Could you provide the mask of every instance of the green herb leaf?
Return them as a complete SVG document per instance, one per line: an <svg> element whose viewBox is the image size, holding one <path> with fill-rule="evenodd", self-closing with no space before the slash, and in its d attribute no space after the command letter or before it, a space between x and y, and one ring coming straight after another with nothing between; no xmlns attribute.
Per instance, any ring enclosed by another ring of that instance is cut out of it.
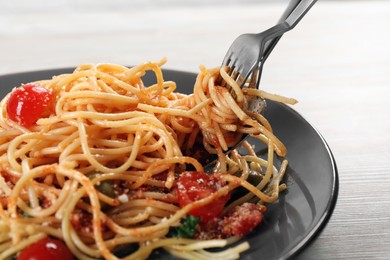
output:
<svg viewBox="0 0 390 260"><path fill-rule="evenodd" d="M21 213L23 217L27 218L31 218L31 216L29 214L22 210Z"/></svg>
<svg viewBox="0 0 390 260"><path fill-rule="evenodd" d="M103 181L99 183L101 184L95 186L97 189L98 190L105 195L111 198L115 198L115 191L114 187L111 182L105 181Z"/></svg>
<svg viewBox="0 0 390 260"><path fill-rule="evenodd" d="M111 198L115 198L116 196L114 186L112 182L110 181L101 181L101 182L95 185L95 187L98 191ZM101 173L95 172L88 175L88 176L91 180L101 175Z"/></svg>
<svg viewBox="0 0 390 260"><path fill-rule="evenodd" d="M181 219L181 226L177 227L173 230L173 236L179 238L190 238L194 237L196 231L196 227L198 224L200 220L200 217L196 217L191 215L187 215L185 218Z"/></svg>

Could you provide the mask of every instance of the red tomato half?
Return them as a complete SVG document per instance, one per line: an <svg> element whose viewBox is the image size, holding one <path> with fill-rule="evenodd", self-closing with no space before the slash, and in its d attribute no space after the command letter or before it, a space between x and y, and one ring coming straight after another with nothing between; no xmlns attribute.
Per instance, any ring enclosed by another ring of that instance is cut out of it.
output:
<svg viewBox="0 0 390 260"><path fill-rule="evenodd" d="M224 186L222 182L219 174L207 174L203 172L190 171L188 172L183 172L179 179L177 184L178 190L178 195L179 205L182 207L211 195L219 189ZM200 216L202 222L207 222L220 215L226 203L230 197L230 194L225 196L221 197L204 206L190 211L189 214L196 216Z"/></svg>
<svg viewBox="0 0 390 260"><path fill-rule="evenodd" d="M17 259L20 260L46 260L50 259L63 260L73 260L74 258L72 254L66 245L62 241L54 239L49 238L45 238L37 242L30 245L23 250L20 254Z"/></svg>
<svg viewBox="0 0 390 260"><path fill-rule="evenodd" d="M37 120L50 112L50 107L53 97L52 92L44 87L33 83L29 83L15 89L11 94L8 100L6 109L9 118L14 121L24 126L30 126L36 123Z"/></svg>

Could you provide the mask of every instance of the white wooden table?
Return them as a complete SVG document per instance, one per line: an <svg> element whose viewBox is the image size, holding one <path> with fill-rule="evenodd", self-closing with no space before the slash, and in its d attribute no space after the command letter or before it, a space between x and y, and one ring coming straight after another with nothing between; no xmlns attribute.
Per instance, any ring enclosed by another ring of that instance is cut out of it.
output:
<svg viewBox="0 0 390 260"><path fill-rule="evenodd" d="M265 65L262 87L266 90L297 98L300 102L295 108L322 133L333 151L339 170L340 186L338 203L328 225L312 244L297 257L303 259L390 259L390 125L388 104L390 96L390 1L319 1L296 28L283 37ZM176 1L172 0L146 1L77 1L10 1L0 0L0 74L64 67L73 67L81 63L106 62L125 64L137 64L149 60L158 60L166 55L169 59L166 68L197 72L199 63L211 67L219 65L228 47L236 36L245 32L259 32L275 23L286 6L286 1L234 1Z"/></svg>

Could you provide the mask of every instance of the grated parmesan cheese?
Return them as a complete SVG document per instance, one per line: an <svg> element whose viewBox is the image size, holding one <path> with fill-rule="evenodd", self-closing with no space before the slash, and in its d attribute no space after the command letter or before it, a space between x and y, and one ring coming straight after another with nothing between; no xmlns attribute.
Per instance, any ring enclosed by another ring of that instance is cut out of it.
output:
<svg viewBox="0 0 390 260"><path fill-rule="evenodd" d="M123 195L118 196L118 200L122 203L127 203L128 201L129 200L127 195L125 194L121 194Z"/></svg>

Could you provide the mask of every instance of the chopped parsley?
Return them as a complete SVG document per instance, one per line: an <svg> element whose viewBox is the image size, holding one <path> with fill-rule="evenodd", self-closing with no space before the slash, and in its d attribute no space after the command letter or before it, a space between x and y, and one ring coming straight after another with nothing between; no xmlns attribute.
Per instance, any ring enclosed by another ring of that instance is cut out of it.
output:
<svg viewBox="0 0 390 260"><path fill-rule="evenodd" d="M97 184L95 184L95 188L100 192L105 195L111 198L115 198L116 196L115 189L113 184L112 181L102 181ZM98 172L95 172L88 175L88 177L92 180L102 174Z"/></svg>
<svg viewBox="0 0 390 260"><path fill-rule="evenodd" d="M173 237L182 238L193 238L196 232L196 227L198 224L200 220L200 217L193 216L191 215L187 215L186 217L181 219L181 226L174 228L172 233Z"/></svg>

